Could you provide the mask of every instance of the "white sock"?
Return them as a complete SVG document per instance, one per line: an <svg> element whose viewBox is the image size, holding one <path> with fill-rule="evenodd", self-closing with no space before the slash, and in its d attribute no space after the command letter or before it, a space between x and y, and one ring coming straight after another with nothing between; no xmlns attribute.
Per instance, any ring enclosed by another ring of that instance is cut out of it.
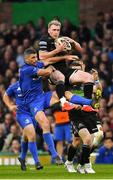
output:
<svg viewBox="0 0 113 180"><path fill-rule="evenodd" d="M62 105L66 102L66 98L63 96L60 100L60 101Z"/></svg>

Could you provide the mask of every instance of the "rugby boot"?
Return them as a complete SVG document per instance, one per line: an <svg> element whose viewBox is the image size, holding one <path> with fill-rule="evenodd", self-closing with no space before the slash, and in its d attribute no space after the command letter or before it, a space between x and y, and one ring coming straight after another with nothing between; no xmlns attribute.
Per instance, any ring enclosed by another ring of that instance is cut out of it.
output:
<svg viewBox="0 0 113 180"><path fill-rule="evenodd" d="M84 169L85 173L92 174L96 173L95 172L92 168L92 167L90 163L88 163L84 165Z"/></svg>
<svg viewBox="0 0 113 180"><path fill-rule="evenodd" d="M26 171L26 167L25 160L24 160L19 157L18 156L19 163L20 161L21 169L22 171Z"/></svg>
<svg viewBox="0 0 113 180"><path fill-rule="evenodd" d="M40 162L37 162L37 164L35 164L36 169L39 170L43 169L43 167Z"/></svg>
<svg viewBox="0 0 113 180"><path fill-rule="evenodd" d="M65 163L64 167L66 168L68 172L72 173L77 172L74 168L73 162L71 162L67 160Z"/></svg>

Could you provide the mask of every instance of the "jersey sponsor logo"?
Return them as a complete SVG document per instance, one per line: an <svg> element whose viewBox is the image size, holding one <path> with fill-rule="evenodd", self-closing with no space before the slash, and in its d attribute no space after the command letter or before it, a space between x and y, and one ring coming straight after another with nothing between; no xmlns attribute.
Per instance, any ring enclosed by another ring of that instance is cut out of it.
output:
<svg viewBox="0 0 113 180"><path fill-rule="evenodd" d="M25 119L25 123L28 124L30 122L29 119Z"/></svg>
<svg viewBox="0 0 113 180"><path fill-rule="evenodd" d="M22 97L22 94L18 94L18 97Z"/></svg>
<svg viewBox="0 0 113 180"><path fill-rule="evenodd" d="M19 86L17 89L17 91L20 91L21 90Z"/></svg>

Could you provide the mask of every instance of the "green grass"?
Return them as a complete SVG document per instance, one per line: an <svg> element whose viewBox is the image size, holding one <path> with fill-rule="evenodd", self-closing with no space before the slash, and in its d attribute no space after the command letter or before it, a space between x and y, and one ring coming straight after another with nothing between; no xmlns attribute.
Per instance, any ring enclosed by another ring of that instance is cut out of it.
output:
<svg viewBox="0 0 113 180"><path fill-rule="evenodd" d="M32 166L28 166L26 171L25 172L21 171L19 166L0 166L0 179L113 179L113 165L93 165L94 168L96 172L96 174L86 174L70 173L67 172L63 165L61 166L49 165L47 166L48 165L44 166L44 169L39 171L37 170Z"/></svg>

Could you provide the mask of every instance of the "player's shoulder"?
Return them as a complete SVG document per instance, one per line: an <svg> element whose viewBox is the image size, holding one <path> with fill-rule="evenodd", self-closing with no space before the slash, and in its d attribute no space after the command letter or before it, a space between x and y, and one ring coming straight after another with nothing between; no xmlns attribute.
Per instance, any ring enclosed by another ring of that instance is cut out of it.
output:
<svg viewBox="0 0 113 180"><path fill-rule="evenodd" d="M9 95L9 91L11 93L13 93L18 89L19 85L19 81L15 82L17 83L11 84L7 89L6 91Z"/></svg>
<svg viewBox="0 0 113 180"><path fill-rule="evenodd" d="M47 42L49 37L48 35L45 35L41 37L39 41L39 46L40 44L40 43L44 41L45 42Z"/></svg>
<svg viewBox="0 0 113 180"><path fill-rule="evenodd" d="M44 63L42 61L38 61L36 64L37 68L43 68L44 67Z"/></svg>
<svg viewBox="0 0 113 180"><path fill-rule="evenodd" d="M14 82L16 83L10 85L9 88L14 89L18 87L19 85L19 81Z"/></svg>
<svg viewBox="0 0 113 180"><path fill-rule="evenodd" d="M28 65L30 64L27 64L23 65L20 69L20 74L23 73L28 72L34 68L36 66Z"/></svg>

